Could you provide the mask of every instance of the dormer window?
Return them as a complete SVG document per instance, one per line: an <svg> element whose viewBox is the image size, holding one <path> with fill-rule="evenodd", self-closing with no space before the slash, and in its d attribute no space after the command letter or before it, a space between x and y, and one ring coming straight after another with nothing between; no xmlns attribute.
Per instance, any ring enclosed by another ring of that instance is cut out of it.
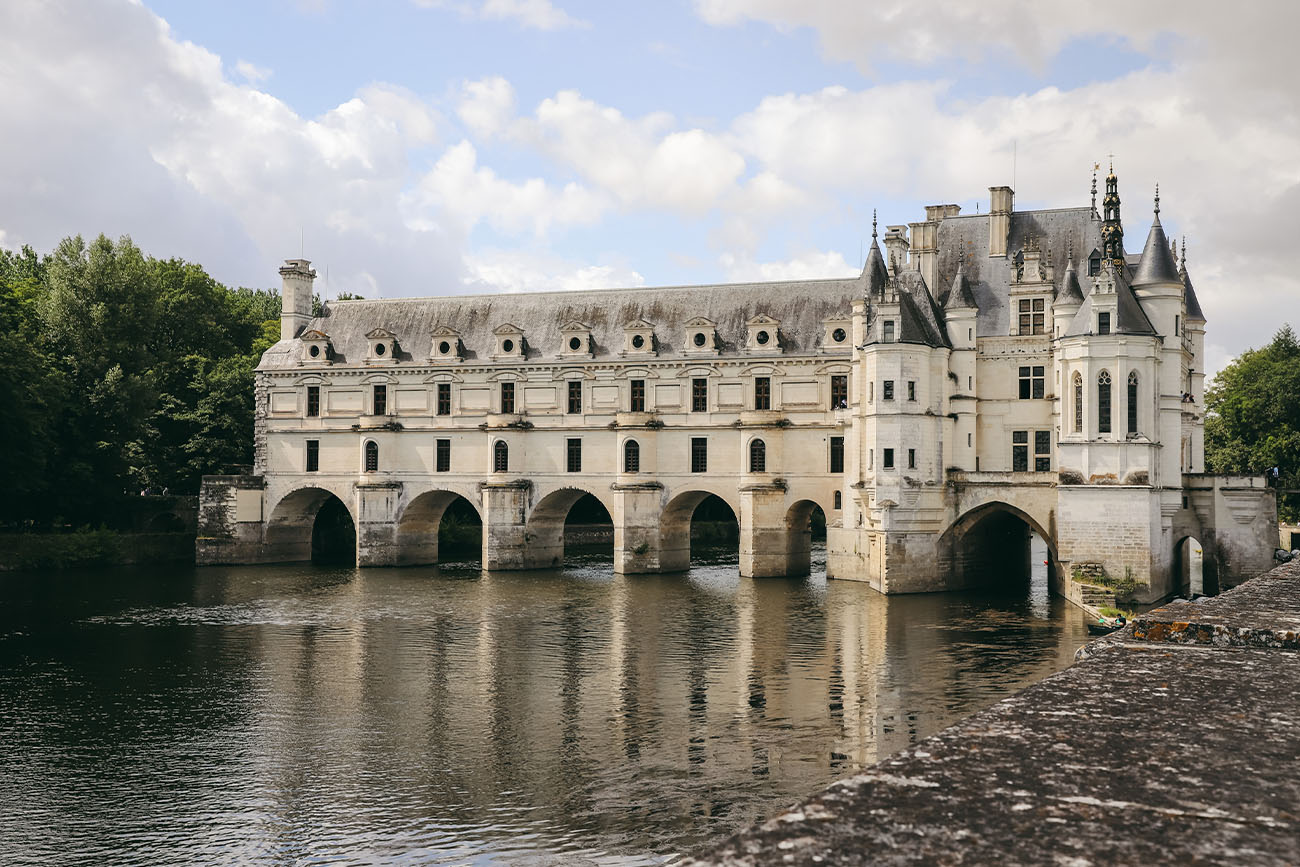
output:
<svg viewBox="0 0 1300 867"><path fill-rule="evenodd" d="M696 317L686 322L686 343L683 352L688 355L718 355L716 328L716 323L704 317Z"/></svg>
<svg viewBox="0 0 1300 867"><path fill-rule="evenodd" d="M590 358L592 354L592 341L590 327L578 321L571 321L561 328L562 349L560 353L562 357L585 357Z"/></svg>
<svg viewBox="0 0 1300 867"><path fill-rule="evenodd" d="M1041 335L1045 333L1045 298L1021 298L1017 300L1018 308L1018 335Z"/></svg>
<svg viewBox="0 0 1300 867"><path fill-rule="evenodd" d="M306 330L299 337L301 348L300 363L310 365L326 365L330 363L333 355L331 342L329 336L323 332L316 330Z"/></svg>
<svg viewBox="0 0 1300 867"><path fill-rule="evenodd" d="M847 318L841 319L828 319L823 321L824 332L823 337L823 350L850 350L849 338L851 327L851 321Z"/></svg>
<svg viewBox="0 0 1300 867"><path fill-rule="evenodd" d="M1111 333L1111 314L1108 312L1098 312L1098 324L1097 333L1100 335L1107 335Z"/></svg>
<svg viewBox="0 0 1300 867"><path fill-rule="evenodd" d="M460 361L463 357L463 348L459 332L449 327L440 325L433 330L430 355L432 361Z"/></svg>
<svg viewBox="0 0 1300 867"><path fill-rule="evenodd" d="M395 334L381 327L372 330L365 335L368 342L368 354L367 363L391 362L396 360L397 343Z"/></svg>
<svg viewBox="0 0 1300 867"><path fill-rule="evenodd" d="M642 318L624 325L624 343L623 354L635 356L640 355L652 355L656 353L654 338L653 326Z"/></svg>
<svg viewBox="0 0 1300 867"><path fill-rule="evenodd" d="M891 343L895 342L895 321L891 319L885 319L882 323L882 332L881 343Z"/></svg>
<svg viewBox="0 0 1300 867"><path fill-rule="evenodd" d="M512 324L508 323L498 327L493 331L496 342L496 350L493 355L493 359L523 359L525 352L525 343L522 329Z"/></svg>
<svg viewBox="0 0 1300 867"><path fill-rule="evenodd" d="M1096 276L1100 274L1102 257L1099 251L1094 249L1090 255L1088 261L1088 276Z"/></svg>
<svg viewBox="0 0 1300 867"><path fill-rule="evenodd" d="M765 314L759 314L746 323L748 332L746 350L751 353L777 353L781 352L779 337L779 321Z"/></svg>

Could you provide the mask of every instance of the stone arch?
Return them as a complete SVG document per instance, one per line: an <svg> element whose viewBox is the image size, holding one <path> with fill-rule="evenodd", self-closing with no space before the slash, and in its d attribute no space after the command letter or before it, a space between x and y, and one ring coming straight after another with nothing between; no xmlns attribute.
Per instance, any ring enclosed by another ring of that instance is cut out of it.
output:
<svg viewBox="0 0 1300 867"><path fill-rule="evenodd" d="M459 500L467 502L482 523L482 506L467 492L439 489L423 491L410 499L402 509L395 523L396 565L406 566L435 564L439 562L439 536L442 520L448 509Z"/></svg>
<svg viewBox="0 0 1300 867"><path fill-rule="evenodd" d="M823 528L832 513L823 505L812 499L805 498L793 502L787 510L785 518L785 546L787 563L786 572L787 576L799 576L808 575L811 570L812 528L812 519L815 512L820 511L823 517Z"/></svg>
<svg viewBox="0 0 1300 867"><path fill-rule="evenodd" d="M267 562L284 562L307 561L313 559L313 537L317 519L325 505L333 500L340 504L350 520L353 530L352 548L355 552L355 530L357 517L350 497L340 496L339 492L322 487L297 488L282 496L269 511L269 518L266 524L265 549Z"/></svg>
<svg viewBox="0 0 1300 867"><path fill-rule="evenodd" d="M1021 566L1008 558L1024 557L1023 566L1028 566L1028 536L1015 537L1016 524L1028 529L1040 537L1047 545L1049 564L1057 561L1056 542L1052 532L1026 510L1002 500L991 500L968 509L952 522L940 537L938 546L941 574L948 574L952 590L976 586L992 567L1009 562L1014 566ZM1024 542L1023 548L1017 545L1018 541ZM1049 569L1049 580L1054 579Z"/></svg>
<svg viewBox="0 0 1300 867"><path fill-rule="evenodd" d="M582 497L591 496L602 505L613 521L615 512L607 495L603 496L591 487L565 485L551 490L539 498L532 507L525 523L525 539L529 561L536 568L559 567L564 561L565 522L570 510Z"/></svg>
<svg viewBox="0 0 1300 867"><path fill-rule="evenodd" d="M1170 564L1170 589L1177 594L1187 593L1189 598L1196 595L1216 595L1219 591L1217 555L1212 540L1200 531L1190 532L1185 530L1180 533L1176 531Z"/></svg>
<svg viewBox="0 0 1300 867"><path fill-rule="evenodd" d="M675 492L667 501L660 515L660 561L662 570L666 572L683 571L689 569L691 557L691 539L692 519L696 509L711 496L715 496L729 507L739 527L740 507L734 493L704 486Z"/></svg>

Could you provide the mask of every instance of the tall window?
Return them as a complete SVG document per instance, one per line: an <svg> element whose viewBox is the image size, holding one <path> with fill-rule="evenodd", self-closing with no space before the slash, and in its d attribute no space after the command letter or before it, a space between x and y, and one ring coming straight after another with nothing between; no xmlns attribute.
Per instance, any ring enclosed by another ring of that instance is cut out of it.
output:
<svg viewBox="0 0 1300 867"><path fill-rule="evenodd" d="M379 451L377 443L373 441L367 441L364 448L365 472L374 472L378 470L379 466Z"/></svg>
<svg viewBox="0 0 1300 867"><path fill-rule="evenodd" d="M579 438L569 438L566 442L566 468L569 473L582 472L582 440Z"/></svg>
<svg viewBox="0 0 1300 867"><path fill-rule="evenodd" d="M498 440L494 445L493 460L493 472L507 472L509 463L508 454L508 445L503 441Z"/></svg>
<svg viewBox="0 0 1300 867"><path fill-rule="evenodd" d="M882 343L893 343L895 338L895 322L892 320L885 320L882 324Z"/></svg>
<svg viewBox="0 0 1300 867"><path fill-rule="evenodd" d="M832 375L830 382L830 404L832 409L846 408L848 404L848 375Z"/></svg>
<svg viewBox="0 0 1300 867"><path fill-rule="evenodd" d="M1098 377L1098 400L1097 404L1098 414L1098 433L1111 433L1111 375L1106 371L1102 371Z"/></svg>
<svg viewBox="0 0 1300 867"><path fill-rule="evenodd" d="M696 473L702 473L707 472L707 438L700 437L691 439L691 472Z"/></svg>
<svg viewBox="0 0 1300 867"><path fill-rule="evenodd" d="M908 448L908 469L916 469L916 453L914 448Z"/></svg>
<svg viewBox="0 0 1300 867"><path fill-rule="evenodd" d="M833 508L839 511L842 507L842 491L836 490L833 496Z"/></svg>
<svg viewBox="0 0 1300 867"><path fill-rule="evenodd" d="M1111 333L1111 317L1109 312L1098 312L1098 335L1107 335Z"/></svg>
<svg viewBox="0 0 1300 867"><path fill-rule="evenodd" d="M645 380L641 379L630 380L630 399L629 408L631 412L645 412Z"/></svg>
<svg viewBox="0 0 1300 867"><path fill-rule="evenodd" d="M387 415L386 396L386 385L373 385L372 404L372 414L378 416Z"/></svg>
<svg viewBox="0 0 1300 867"><path fill-rule="evenodd" d="M765 465L766 450L764 441L760 439L755 439L750 443L749 458L749 471L752 473L759 473L766 472Z"/></svg>
<svg viewBox="0 0 1300 867"><path fill-rule="evenodd" d="M1138 376L1135 370L1128 375L1127 390L1127 433L1134 436L1138 431Z"/></svg>
<svg viewBox="0 0 1300 867"><path fill-rule="evenodd" d="M436 462L435 467L436 472L444 473L450 471L451 455L451 441L448 439L437 439L435 453Z"/></svg>
<svg viewBox="0 0 1300 867"><path fill-rule="evenodd" d="M500 397L501 405L500 412L503 414L513 414L515 411L515 383L507 381L500 384Z"/></svg>
<svg viewBox="0 0 1300 867"><path fill-rule="evenodd" d="M639 444L634 440L629 440L625 443L624 450L624 473L639 473Z"/></svg>
<svg viewBox="0 0 1300 867"><path fill-rule="evenodd" d="M446 416L451 414L451 383L439 383L437 387L437 406L436 411L439 416Z"/></svg>
<svg viewBox="0 0 1300 867"><path fill-rule="evenodd" d="M890 401L894 400L894 380L885 380L883 383L883 390L882 399L886 401Z"/></svg>
<svg viewBox="0 0 1300 867"><path fill-rule="evenodd" d="M894 449L890 448L884 448L882 454L882 465L883 469L894 469Z"/></svg>
<svg viewBox="0 0 1300 867"><path fill-rule="evenodd" d="M1012 452L1012 472L1027 472L1029 468L1029 431L1012 431L1012 441L1013 445Z"/></svg>
<svg viewBox="0 0 1300 867"><path fill-rule="evenodd" d="M908 381L907 385L908 401L916 401L916 385L915 381Z"/></svg>
<svg viewBox="0 0 1300 867"><path fill-rule="evenodd" d="M1019 399L1042 399L1045 395L1045 366L1019 366Z"/></svg>
<svg viewBox="0 0 1300 867"><path fill-rule="evenodd" d="M570 380L567 386L567 412L571 414L580 414L582 411L582 382L578 380Z"/></svg>
<svg viewBox="0 0 1300 867"><path fill-rule="evenodd" d="M1035 449L1035 472L1051 472L1051 430L1041 430L1034 433Z"/></svg>
<svg viewBox="0 0 1300 867"><path fill-rule="evenodd" d="M842 473L844 470L844 437L840 436L833 436L830 438L829 461L829 471L832 473Z"/></svg>
<svg viewBox="0 0 1300 867"><path fill-rule="evenodd" d="M1040 335L1045 333L1045 300L1041 298L1033 299L1020 299L1018 303L1019 321L1019 327L1018 334L1023 335Z"/></svg>
<svg viewBox="0 0 1300 867"><path fill-rule="evenodd" d="M706 378L693 378L692 383L691 406L691 412L707 412L708 391Z"/></svg>
<svg viewBox="0 0 1300 867"><path fill-rule="evenodd" d="M309 417L316 417L320 415L320 386L308 386L306 398L306 415Z"/></svg>
<svg viewBox="0 0 1300 867"><path fill-rule="evenodd" d="M1073 429L1075 433L1081 433L1083 429L1083 386L1081 374L1076 371L1073 376L1074 421L1074 425Z"/></svg>
<svg viewBox="0 0 1300 867"><path fill-rule="evenodd" d="M756 377L754 385L755 390L754 395L754 406L755 410L769 410L771 407L771 386L769 377Z"/></svg>
<svg viewBox="0 0 1300 867"><path fill-rule="evenodd" d="M306 472L315 472L319 470L319 440L306 440L306 457L305 468Z"/></svg>

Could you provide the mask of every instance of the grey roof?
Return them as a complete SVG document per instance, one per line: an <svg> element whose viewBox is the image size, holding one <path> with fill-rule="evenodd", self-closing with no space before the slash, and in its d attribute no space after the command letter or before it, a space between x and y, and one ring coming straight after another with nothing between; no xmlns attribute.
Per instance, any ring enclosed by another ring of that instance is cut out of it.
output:
<svg viewBox="0 0 1300 867"><path fill-rule="evenodd" d="M883 294L888 275L888 271L876 239L873 233L873 240L863 269L862 276L865 281L865 287L864 294L868 297L877 297Z"/></svg>
<svg viewBox="0 0 1300 867"><path fill-rule="evenodd" d="M1073 257L1071 254L1062 282L1057 301L1076 304L1083 304L1084 297Z"/></svg>
<svg viewBox="0 0 1300 867"><path fill-rule="evenodd" d="M1127 275L1120 270L1117 274L1116 285L1117 304L1116 309L1116 322L1111 323L1111 333L1148 336L1157 334L1140 303L1127 283ZM1081 336L1093 333L1094 318L1093 313L1094 301L1101 281L1097 281L1065 332L1065 336Z"/></svg>
<svg viewBox="0 0 1300 867"><path fill-rule="evenodd" d="M594 358L617 357L624 347L624 326L641 318L653 325L659 357L680 358L686 340L685 323L699 316L714 321L723 354L734 355L742 352L747 336L746 321L762 312L778 320L781 348L787 353L815 354L821 350L825 318L849 318L853 300L864 295L861 277L848 279L517 294L494 294L327 302L322 315L305 326L329 334L336 364L359 363L368 355L365 334L380 326L397 335L397 360L421 363L430 357L433 329L440 325L458 330L467 361L489 360L497 342L492 329L511 322L523 329L528 361L555 359L563 346L560 328L575 320L590 326ZM263 355L259 370L296 368L299 356L297 339L277 343Z"/></svg>
<svg viewBox="0 0 1300 867"><path fill-rule="evenodd" d="M1141 286L1159 283L1180 283L1176 262L1170 251L1169 244L1161 225L1157 210L1140 260L1131 281L1131 285Z"/></svg>
<svg viewBox="0 0 1300 867"><path fill-rule="evenodd" d="M1184 296L1187 320L1206 321L1189 275L1184 266L1180 268L1180 275L1185 286Z"/></svg>
<svg viewBox="0 0 1300 867"><path fill-rule="evenodd" d="M958 269L944 304L944 310L969 309L977 309L978 307L972 294L969 281L965 273L964 262L959 262Z"/></svg>
<svg viewBox="0 0 1300 867"><path fill-rule="evenodd" d="M933 297L920 271L911 270L900 273L896 278L901 309L899 342L921 343L932 346L950 346L946 331L943 312Z"/></svg>

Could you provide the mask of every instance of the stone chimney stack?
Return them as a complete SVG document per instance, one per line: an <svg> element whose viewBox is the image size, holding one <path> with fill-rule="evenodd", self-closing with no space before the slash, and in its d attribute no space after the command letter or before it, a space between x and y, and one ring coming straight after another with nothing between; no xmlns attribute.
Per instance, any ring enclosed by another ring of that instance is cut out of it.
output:
<svg viewBox="0 0 1300 867"><path fill-rule="evenodd" d="M1014 195L1013 190L1008 186L989 187L990 199L988 257L1006 257Z"/></svg>
<svg viewBox="0 0 1300 867"><path fill-rule="evenodd" d="M311 318L312 307L313 283L317 273L310 267L310 261L303 259L289 259L279 270L282 280L281 340L288 340L298 336Z"/></svg>
<svg viewBox="0 0 1300 867"><path fill-rule="evenodd" d="M909 244L907 236L908 227L904 225L887 226L884 242L887 252L887 260L892 271L895 266L900 270L905 270L908 265L908 254Z"/></svg>

